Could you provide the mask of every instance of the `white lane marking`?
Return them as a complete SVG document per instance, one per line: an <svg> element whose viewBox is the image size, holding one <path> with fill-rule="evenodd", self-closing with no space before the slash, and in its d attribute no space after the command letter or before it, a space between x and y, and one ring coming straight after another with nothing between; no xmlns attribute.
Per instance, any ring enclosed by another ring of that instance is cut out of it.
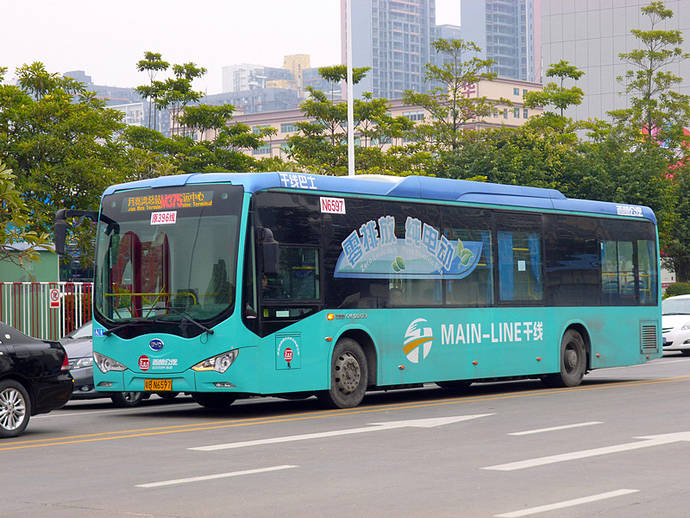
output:
<svg viewBox="0 0 690 518"><path fill-rule="evenodd" d="M229 443L189 448L190 450L201 451L213 451L227 449L239 448L262 445L314 439L354 434L381 431L406 427L416 427L429 428L478 418L492 415L494 414L481 414L477 415L455 416L448 417L387 422L383 423L373 423L369 426L365 427L306 434L278 437L258 440Z"/></svg>
<svg viewBox="0 0 690 518"><path fill-rule="evenodd" d="M569 453L548 456L521 461L485 467L481 468L487 470L512 471L561 462L638 449L662 445L682 441L690 441L690 431L641 437L636 438L645 440L636 442L626 443L605 447L578 451Z"/></svg>
<svg viewBox="0 0 690 518"><path fill-rule="evenodd" d="M572 424L539 429L518 432L508 433L508 435L515 436L527 435L545 432L555 431L573 428L589 426L603 423L599 421L591 421L589 422L585 422Z"/></svg>
<svg viewBox="0 0 690 518"><path fill-rule="evenodd" d="M574 499L552 504L535 507L512 512L495 515L496 518L517 518L530 515L574 506L606 499L622 496L639 492L639 490L633 489L621 489L595 495Z"/></svg>
<svg viewBox="0 0 690 518"><path fill-rule="evenodd" d="M600 374L604 374L608 371L616 370L631 369L636 368L647 367L651 365L655 366L660 365L680 362L683 358L679 356L672 359L669 358L665 359L655 359L644 363L617 367L610 367L598 369L592 373ZM588 376L588 379L596 379L596 376ZM686 357L684 361L689 361Z"/></svg>
<svg viewBox="0 0 690 518"><path fill-rule="evenodd" d="M141 484L135 486L135 487L146 488L151 488L168 486L189 483L233 477L283 470L296 468L299 466L293 465L280 465L270 467L240 471L216 474L194 477L156 482Z"/></svg>

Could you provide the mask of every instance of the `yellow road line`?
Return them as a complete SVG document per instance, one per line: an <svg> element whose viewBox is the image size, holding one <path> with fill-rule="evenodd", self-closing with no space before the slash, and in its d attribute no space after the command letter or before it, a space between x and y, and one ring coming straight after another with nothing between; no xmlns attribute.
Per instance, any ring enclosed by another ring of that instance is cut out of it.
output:
<svg viewBox="0 0 690 518"><path fill-rule="evenodd" d="M196 424L185 424L161 427L151 427L138 429L113 431L13 442L8 446L0 447L0 451L8 451L32 448L93 442L151 436L158 436L181 433L232 428L259 425L320 419L328 417L377 413L393 410L401 410L442 406L464 403L501 400L526 397L537 395L543 396L576 391L585 391L690 381L690 375L652 380L647 380L620 382L560 389L540 389L510 393L503 393L491 395L464 396L419 402L378 405L371 407L360 407L352 409L310 412L303 412L298 414L282 415L270 418L253 418L241 419L231 418Z"/></svg>

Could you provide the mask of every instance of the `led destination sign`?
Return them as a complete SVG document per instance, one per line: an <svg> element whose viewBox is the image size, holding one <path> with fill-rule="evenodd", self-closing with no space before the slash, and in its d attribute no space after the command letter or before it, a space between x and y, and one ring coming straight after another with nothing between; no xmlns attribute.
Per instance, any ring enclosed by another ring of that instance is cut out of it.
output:
<svg viewBox="0 0 690 518"><path fill-rule="evenodd" d="M183 209L188 208L211 207L213 204L213 191L194 191L188 192L164 194L156 194L126 197L123 202L123 211L128 213L139 212L158 211L168 209Z"/></svg>

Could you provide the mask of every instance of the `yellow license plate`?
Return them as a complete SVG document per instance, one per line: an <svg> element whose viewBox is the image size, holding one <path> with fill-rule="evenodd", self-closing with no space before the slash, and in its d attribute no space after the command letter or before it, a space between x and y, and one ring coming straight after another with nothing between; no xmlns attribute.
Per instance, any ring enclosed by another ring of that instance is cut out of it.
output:
<svg viewBox="0 0 690 518"><path fill-rule="evenodd" d="M144 387L145 391L172 391L172 379L145 379Z"/></svg>

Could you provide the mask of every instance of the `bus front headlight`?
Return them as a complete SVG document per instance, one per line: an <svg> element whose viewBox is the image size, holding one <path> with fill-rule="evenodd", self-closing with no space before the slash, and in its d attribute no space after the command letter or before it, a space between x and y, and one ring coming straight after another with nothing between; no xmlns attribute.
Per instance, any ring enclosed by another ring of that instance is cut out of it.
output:
<svg viewBox="0 0 690 518"><path fill-rule="evenodd" d="M238 349L234 349L207 359L191 367L195 371L215 371L219 373L224 373L232 365L238 354Z"/></svg>
<svg viewBox="0 0 690 518"><path fill-rule="evenodd" d="M101 371L104 374L110 371L123 371L127 368L122 364L108 357L98 353L94 352L94 361Z"/></svg>

